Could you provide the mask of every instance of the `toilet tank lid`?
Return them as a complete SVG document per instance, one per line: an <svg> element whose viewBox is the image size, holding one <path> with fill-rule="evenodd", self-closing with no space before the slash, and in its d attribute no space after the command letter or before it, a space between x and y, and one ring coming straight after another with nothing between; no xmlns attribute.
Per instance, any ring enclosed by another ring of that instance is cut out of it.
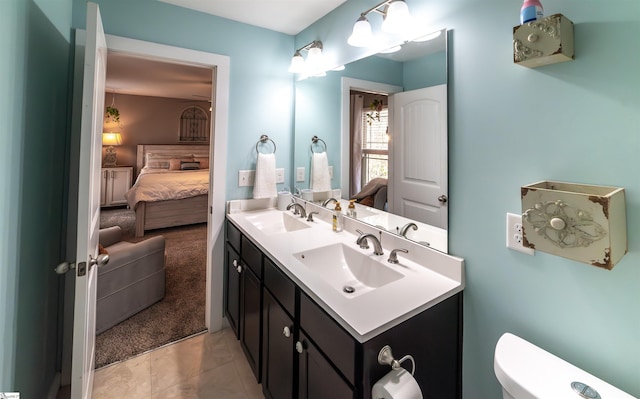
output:
<svg viewBox="0 0 640 399"><path fill-rule="evenodd" d="M619 399L637 399L632 396L596 377L517 336L510 333L504 333L496 345L494 360L494 372L502 387L512 396L517 399L534 399L581 398L571 387L572 382L579 382L587 385L596 390L602 399L614 398Z"/></svg>

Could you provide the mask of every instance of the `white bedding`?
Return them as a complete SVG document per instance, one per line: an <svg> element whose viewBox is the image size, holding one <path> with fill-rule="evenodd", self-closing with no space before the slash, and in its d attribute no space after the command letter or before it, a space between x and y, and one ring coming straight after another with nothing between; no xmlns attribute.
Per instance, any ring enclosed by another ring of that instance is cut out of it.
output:
<svg viewBox="0 0 640 399"><path fill-rule="evenodd" d="M197 170L179 170L151 169L143 168L135 183L132 187L125 195L130 207L135 210L138 203L142 201L149 202L188 198L208 194L209 178L209 169Z"/></svg>

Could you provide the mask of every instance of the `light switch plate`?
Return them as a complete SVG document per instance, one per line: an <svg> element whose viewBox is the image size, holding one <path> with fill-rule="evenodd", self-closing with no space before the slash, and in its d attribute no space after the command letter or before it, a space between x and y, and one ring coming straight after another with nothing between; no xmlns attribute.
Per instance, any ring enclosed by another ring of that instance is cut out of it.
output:
<svg viewBox="0 0 640 399"><path fill-rule="evenodd" d="M239 173L239 178L238 185L239 187L252 186L254 185L255 174L255 170L240 170Z"/></svg>
<svg viewBox="0 0 640 399"><path fill-rule="evenodd" d="M506 244L507 248L513 249L524 253L530 255L534 255L535 251L533 249L523 246L522 216L518 214L508 213L506 215Z"/></svg>
<svg viewBox="0 0 640 399"><path fill-rule="evenodd" d="M329 167L328 165L330 179L332 180L333 178L333 167L331 164Z"/></svg>
<svg viewBox="0 0 640 399"><path fill-rule="evenodd" d="M304 182L305 180L305 168L303 167L297 167L296 170L296 182Z"/></svg>
<svg viewBox="0 0 640 399"><path fill-rule="evenodd" d="M284 168L276 168L276 183L284 183Z"/></svg>

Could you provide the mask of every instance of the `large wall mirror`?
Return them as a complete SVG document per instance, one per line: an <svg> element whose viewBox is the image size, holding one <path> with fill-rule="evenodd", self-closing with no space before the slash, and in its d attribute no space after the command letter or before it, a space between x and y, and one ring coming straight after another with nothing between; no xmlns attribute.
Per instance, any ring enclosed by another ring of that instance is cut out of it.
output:
<svg viewBox="0 0 640 399"><path fill-rule="evenodd" d="M296 82L294 168L294 187L307 190L310 186L310 169L314 152L326 151L332 174L331 184L333 189L340 189L342 201L347 203L350 198L357 198L356 219L444 252L448 252L447 93L447 46L449 31L443 29L418 40L402 43L399 51L372 55L346 65L344 70L327 72L326 76L309 78ZM314 135L322 141L311 142Z"/></svg>

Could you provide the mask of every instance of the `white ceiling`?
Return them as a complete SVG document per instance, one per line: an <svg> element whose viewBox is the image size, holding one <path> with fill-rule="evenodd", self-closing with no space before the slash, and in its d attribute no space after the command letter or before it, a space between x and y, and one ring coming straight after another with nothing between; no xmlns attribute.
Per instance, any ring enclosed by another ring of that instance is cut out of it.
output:
<svg viewBox="0 0 640 399"><path fill-rule="evenodd" d="M333 10L347 0L158 0L164 2L229 19L292 35L296 35L313 23Z"/></svg>
<svg viewBox="0 0 640 399"><path fill-rule="evenodd" d="M166 63L109 52L107 64L107 93L125 94L198 100L209 100L211 94L212 70L204 68ZM348 0L158 0L168 3L206 13L288 34L295 35L343 3Z"/></svg>

